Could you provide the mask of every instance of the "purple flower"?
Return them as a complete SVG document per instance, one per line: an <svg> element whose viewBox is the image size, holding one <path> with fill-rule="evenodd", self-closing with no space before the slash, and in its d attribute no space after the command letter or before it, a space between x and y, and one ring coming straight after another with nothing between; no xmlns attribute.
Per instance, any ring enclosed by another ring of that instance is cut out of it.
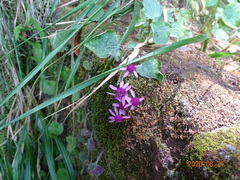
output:
<svg viewBox="0 0 240 180"><path fill-rule="evenodd" d="M111 122L109 123L116 122L122 122L122 119L128 119L131 117L129 116L122 116L120 111L117 110L117 107L114 107L114 111L116 112L113 112L113 111L109 109L109 112L114 116L111 116L108 118L112 120L108 122Z"/></svg>
<svg viewBox="0 0 240 180"><path fill-rule="evenodd" d="M123 104L122 102L118 103L113 103L112 106L115 107L119 107L119 110L120 114L125 115L126 115L125 109L128 107L127 104Z"/></svg>
<svg viewBox="0 0 240 180"><path fill-rule="evenodd" d="M131 87L130 85L129 87L129 83L124 84L123 80L120 84L120 87L118 88L112 85L109 85L110 88L116 91L115 94L113 93L106 92L109 94L115 96L115 98L114 99L119 101L123 103L121 104L125 104L125 100L129 100L130 99L127 95L127 91L132 88Z"/></svg>
<svg viewBox="0 0 240 180"><path fill-rule="evenodd" d="M136 68L140 65L136 65L136 66L132 64L130 64L125 67L119 69L122 70L126 70L125 74L124 74L123 78L127 77L129 74L129 73L133 72L136 78L138 78L138 73L137 75Z"/></svg>
<svg viewBox="0 0 240 180"><path fill-rule="evenodd" d="M135 92L131 89L130 91L133 98L128 102L131 104L126 105L125 108L129 107L130 106L131 106L130 110L136 109L134 108L139 105L142 100L143 102L144 98L145 97L138 98L136 97Z"/></svg>

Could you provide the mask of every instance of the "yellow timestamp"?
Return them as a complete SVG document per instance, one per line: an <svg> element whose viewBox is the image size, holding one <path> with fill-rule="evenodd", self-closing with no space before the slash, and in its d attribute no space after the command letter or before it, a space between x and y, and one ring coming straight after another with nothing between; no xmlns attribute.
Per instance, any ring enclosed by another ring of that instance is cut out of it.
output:
<svg viewBox="0 0 240 180"><path fill-rule="evenodd" d="M225 165L224 161L187 161L187 166L190 167L200 167L204 166L209 167L217 167L221 168L219 167L224 167L224 163Z"/></svg>

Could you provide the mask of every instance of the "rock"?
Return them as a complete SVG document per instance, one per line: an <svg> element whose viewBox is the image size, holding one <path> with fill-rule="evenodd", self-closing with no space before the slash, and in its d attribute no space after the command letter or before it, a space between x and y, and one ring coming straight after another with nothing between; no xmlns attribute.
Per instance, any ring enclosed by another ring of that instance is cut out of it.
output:
<svg viewBox="0 0 240 180"><path fill-rule="evenodd" d="M187 171L181 167L188 168L186 162L182 161L185 156L185 161L190 160L186 158L194 154L194 152L187 150L195 136L205 132L213 132L225 127L231 127L240 128L240 82L239 77L233 75L221 69L219 65L202 52L198 51L186 51L176 50L157 57L163 63L162 72L165 76L165 80L161 82L151 79L141 78L129 80L133 87L138 97L144 96L145 100L141 106L131 113L132 119L127 128L128 136L125 142L125 146L128 147L130 143L134 151L129 154L137 156L142 162L140 151L144 150L144 144L148 144L149 153L145 160L148 170L146 171L148 179L182 179L179 177L190 177L191 172ZM199 179L205 179L213 176L215 172L211 169L198 167L194 169L195 174L200 174ZM228 140L221 142L215 142L221 144L220 149L224 148L227 152L235 152L237 147L231 143L232 139L227 139L228 134L220 134ZM206 161L202 156L197 159L191 159L193 161ZM225 156L226 161L232 161L228 153ZM127 152L126 157L129 161L133 161ZM238 133L231 137L237 139ZM209 147L209 150L215 150L215 148ZM137 143L141 141L142 147ZM221 177L227 177L226 173ZM224 161L224 159L220 159L217 161ZM224 165L223 170L228 167ZM214 137L211 141L215 141ZM163 151L162 147L165 147Z"/></svg>
<svg viewBox="0 0 240 180"><path fill-rule="evenodd" d="M183 177L190 177L187 179L204 179L215 178L216 174L223 178L228 177L233 178L237 177L239 170L238 166L239 160L237 157L239 150L239 133L238 129L240 126L240 81L239 77L233 75L225 71L215 62L206 55L200 51L195 50L189 51L183 51L180 49L155 57L163 63L162 72L166 78L162 82L154 79L149 79L141 77L137 79L132 76L125 79L132 85L137 97L145 97L145 100L133 111L127 112L132 118L123 122L122 124L106 124L109 116L106 107L105 96L99 92L97 96L102 96L102 102L93 99L94 104L99 104L98 109L93 109L94 112L101 112L96 118L95 122L96 124L95 129L98 134L100 143L104 146L112 172L120 179L148 179L152 180L171 179L180 179ZM200 167L188 167L187 161L200 161L205 162L216 161L225 162L224 166L211 168L205 164ZM217 134L217 136L209 136L225 128L227 133ZM106 171L103 175L103 179L111 179L110 173ZM208 146L208 140L217 146ZM144 51L153 51L150 49L144 49ZM102 88L104 93L106 93L106 89ZM235 168L234 174L230 172ZM108 114L103 115L103 111Z"/></svg>

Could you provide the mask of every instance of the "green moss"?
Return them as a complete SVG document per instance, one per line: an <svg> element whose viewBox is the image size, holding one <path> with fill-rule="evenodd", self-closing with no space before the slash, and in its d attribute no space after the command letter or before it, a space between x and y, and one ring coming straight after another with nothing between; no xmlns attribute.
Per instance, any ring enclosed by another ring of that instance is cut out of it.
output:
<svg viewBox="0 0 240 180"><path fill-rule="evenodd" d="M111 105L113 102L113 97L105 93L110 90L108 87L109 84L115 84L116 78L109 83L103 86L100 90L95 93L91 99L91 107L94 129L95 129L98 141L105 151L106 158L105 165L106 172L99 178L104 179L113 179L114 174L119 179L126 179L126 175L124 173L124 166L122 157L124 150L122 146L124 138L124 131L126 128L126 123L108 123L110 115L108 109L111 109ZM110 167L111 171L108 170L107 167Z"/></svg>
<svg viewBox="0 0 240 180"><path fill-rule="evenodd" d="M240 136L240 130L237 128L230 128L226 130L221 130L217 132L202 133L194 137L194 138L191 144L197 152L198 157L201 158L204 152L208 151L209 150L215 150L223 148L226 144L230 144L234 146L240 145L239 144L239 140L236 138Z"/></svg>
<svg viewBox="0 0 240 180"><path fill-rule="evenodd" d="M240 162L240 143L238 137L240 137L240 129L235 127L227 128L213 132L203 133L195 136L189 146L185 151L185 155L181 161L178 165L177 170L182 176L186 176L189 179L195 178L199 179L204 177L204 178L216 180L219 179L236 179L236 177L239 177L240 170L239 166ZM198 161L203 161L203 167L192 167L190 162L195 162ZM236 147L236 151L231 153L229 150L226 150L226 144ZM212 162L214 166L207 165L206 162ZM226 152L225 155L220 156L221 152ZM225 159L226 154L229 158L230 159Z"/></svg>

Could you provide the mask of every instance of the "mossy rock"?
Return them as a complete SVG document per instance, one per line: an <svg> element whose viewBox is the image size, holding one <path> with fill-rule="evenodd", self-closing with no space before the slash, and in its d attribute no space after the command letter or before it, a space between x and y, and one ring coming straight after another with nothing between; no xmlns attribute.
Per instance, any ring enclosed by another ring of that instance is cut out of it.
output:
<svg viewBox="0 0 240 180"><path fill-rule="evenodd" d="M220 179L225 179L234 180L240 177L240 127L231 127L218 130L216 132L202 133L195 136L193 140L189 145L184 155L175 172L178 176L185 177L185 179Z"/></svg>
<svg viewBox="0 0 240 180"><path fill-rule="evenodd" d="M94 127L106 152L107 160L106 162L111 169L112 174L107 170L104 174L102 179L111 179L113 173L119 179L172 179L177 178L178 171L175 171L179 165L186 152L187 145L191 143L197 135L204 132L209 133L223 127L234 126L240 125L240 103L239 86L240 82L239 78L234 76L229 73L222 70L220 66L203 53L196 50L188 51L176 50L157 57L163 64L162 72L165 76L164 81L160 81L141 77L137 79L132 76L127 77L124 81L129 82L138 97L145 97L145 99L135 110L128 112L132 119L124 121L122 124L108 124L108 118L109 114L108 110L111 106L111 101L112 97L106 95L109 84L117 85L112 81L95 94L91 102L95 127ZM152 49L144 49L147 52ZM227 134L224 134L224 138L227 138ZM225 142L234 146L231 142Z"/></svg>

